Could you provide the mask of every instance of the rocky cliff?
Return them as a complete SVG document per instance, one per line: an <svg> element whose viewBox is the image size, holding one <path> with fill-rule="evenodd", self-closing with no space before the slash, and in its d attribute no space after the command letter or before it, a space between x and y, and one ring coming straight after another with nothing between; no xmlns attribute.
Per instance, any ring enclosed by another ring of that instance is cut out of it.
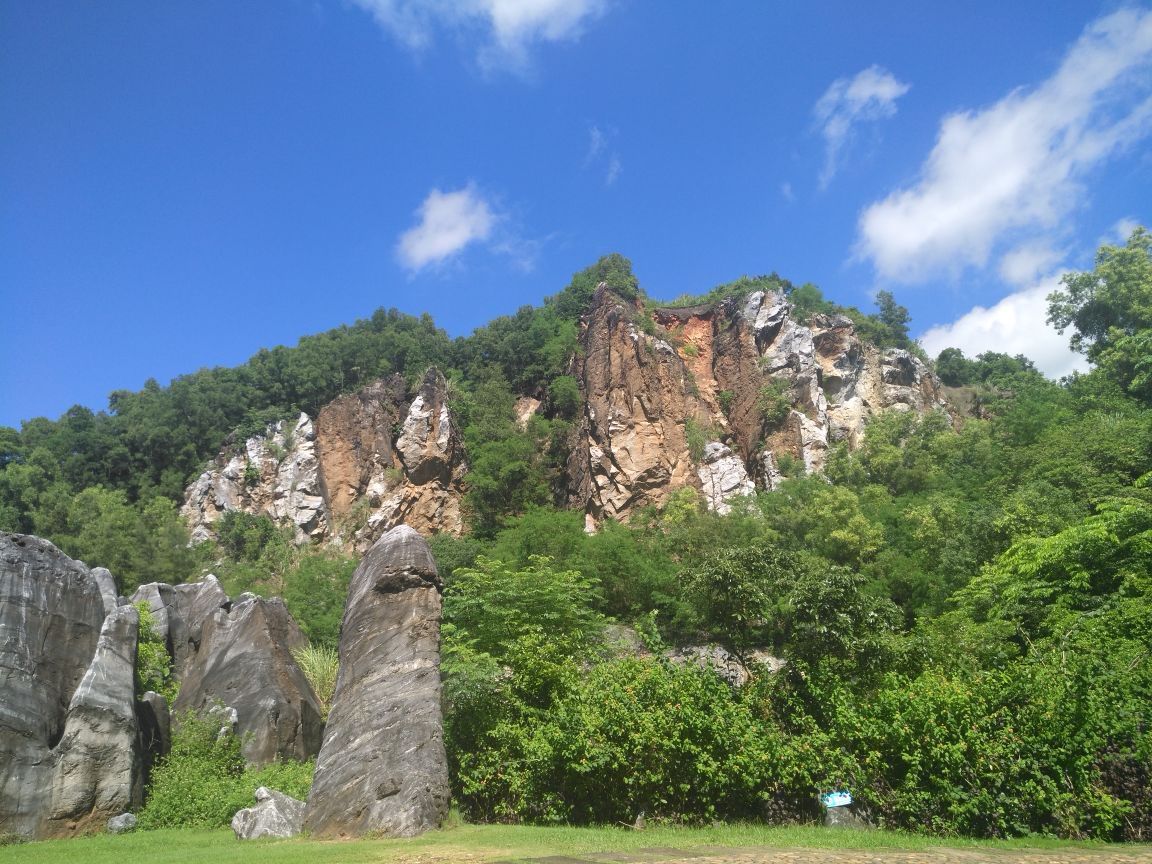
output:
<svg viewBox="0 0 1152 864"><path fill-rule="evenodd" d="M640 506L662 503L672 491L687 486L699 490L710 509L725 513L737 497L776 487L788 471L821 472L831 444L860 445L868 417L885 410L928 412L945 409L940 383L920 359L900 348L882 350L861 340L847 316L818 314L799 322L785 294L761 291L707 305L651 310L622 299L601 285L581 321L580 347L569 370L580 386L584 406L573 433L564 481L566 505L583 510L590 529L605 518L625 519ZM409 394L398 375L332 401L313 419L302 414L289 430L281 423L232 452L226 450L188 490L183 511L198 541L212 536L215 524L228 509L266 515L293 527L298 542L333 541L363 552L389 528L404 522L423 534L462 532L461 502L467 485L467 463L441 372L430 369L417 393ZM537 395L522 395L515 407L520 425L543 406Z"/></svg>
<svg viewBox="0 0 1152 864"><path fill-rule="evenodd" d="M137 614L134 608L113 606L106 612L100 577L41 538L0 532L0 681L4 681L0 704L0 832L26 837L62 836L88 828L140 803L142 768L134 694Z"/></svg>
<svg viewBox="0 0 1152 864"><path fill-rule="evenodd" d="M269 516L280 524L292 524L297 542L324 541L346 544L362 552L387 530L403 522L425 534L462 532L461 502L466 464L462 441L449 407L445 377L435 368L429 370L416 394L409 400L403 379L397 375L336 399L321 409L315 420L302 413L291 427L276 423L263 435L249 438L239 450L226 449L186 491L182 513L191 528L194 543L214 537L216 523L229 510Z"/></svg>
<svg viewBox="0 0 1152 864"><path fill-rule="evenodd" d="M855 448L862 440L865 423L874 413L891 409L925 413L946 408L937 379L917 357L901 349L880 350L860 340L850 318L817 314L804 324L797 322L784 295L761 291L713 305L657 309L650 314L601 287L582 325L581 354L573 366L586 403L568 465L570 506L583 508L590 527L603 518L624 518L638 506L661 503L672 491L687 485L700 490L709 507L724 513L734 498L780 483L783 468L800 463L808 473L821 471L830 444L842 441Z"/></svg>

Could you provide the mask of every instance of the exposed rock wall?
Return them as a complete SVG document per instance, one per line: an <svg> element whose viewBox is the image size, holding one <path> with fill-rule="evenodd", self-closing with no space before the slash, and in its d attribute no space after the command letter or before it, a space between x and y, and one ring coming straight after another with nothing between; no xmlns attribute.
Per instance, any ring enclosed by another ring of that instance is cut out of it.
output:
<svg viewBox="0 0 1152 864"><path fill-rule="evenodd" d="M69 833L119 813L138 800L140 784L137 732L133 698L137 614L129 607L113 608L106 617L102 580L80 562L74 561L45 539L0 532L0 715L0 832L34 838Z"/></svg>
<svg viewBox="0 0 1152 864"><path fill-rule="evenodd" d="M307 680L290 653L308 642L280 598L268 600L249 595L214 611L202 621L198 650L185 662L179 694L172 707L177 714L189 710L200 712L220 702L236 711L238 734L244 739L243 750L246 761L257 766L281 759L307 760L319 751L322 728L320 705Z"/></svg>
<svg viewBox="0 0 1152 864"><path fill-rule="evenodd" d="M402 377L394 376L338 398L321 409L315 423L302 413L290 433L277 423L265 435L248 438L241 453L223 452L186 491L182 514L191 526L194 543L215 536L215 523L229 510L269 516L281 524L293 524L297 543L331 540L364 552L384 532L403 521L426 535L442 531L457 534L464 529L460 509L466 463L462 440L448 405L446 380L435 368L429 370L415 396L409 402Z"/></svg>
<svg viewBox="0 0 1152 864"><path fill-rule="evenodd" d="M307 805L303 828L318 836L356 836L374 832L409 837L439 826L447 815L450 797L440 701L439 638L442 586L428 545L413 528L401 525L384 534L369 551L352 578L341 629L339 678Z"/></svg>
<svg viewBox="0 0 1152 864"><path fill-rule="evenodd" d="M927 412L946 409L938 380L917 357L901 349L880 350L859 340L851 320L840 315L815 315L804 325L795 320L784 295L760 291L715 305L654 310L650 326L638 326L647 312L599 289L582 325L582 358L573 367L587 404L568 465L570 505L584 508L592 525L604 518L623 518L643 504L660 503L675 489L688 484L701 491L709 508L726 513L735 497L780 484L784 460L800 464L809 473L822 471L829 447L838 442L860 446L866 421L876 412L887 410ZM777 397L784 401L782 415L773 410Z"/></svg>
<svg viewBox="0 0 1152 864"><path fill-rule="evenodd" d="M586 403L568 466L570 500L581 504L592 519L624 518L635 508L652 503L661 503L670 491L693 482L696 476L689 450L687 426L709 427L712 418L707 403L700 397L691 370L669 342L643 332L636 324L636 309L601 287L582 328L583 351L575 369Z"/></svg>
<svg viewBox="0 0 1152 864"><path fill-rule="evenodd" d="M141 806L143 794L143 761L140 749L135 697L136 650L139 618L136 608L126 606L114 608L105 619L91 663L70 702L63 736L55 749L51 804L44 833L55 836L81 833L104 825L109 818Z"/></svg>

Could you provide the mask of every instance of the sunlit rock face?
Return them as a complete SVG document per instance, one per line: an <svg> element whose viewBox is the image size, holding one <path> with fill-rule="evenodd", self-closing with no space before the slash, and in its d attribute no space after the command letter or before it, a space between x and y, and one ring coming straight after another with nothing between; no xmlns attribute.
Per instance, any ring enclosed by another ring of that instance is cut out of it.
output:
<svg viewBox="0 0 1152 864"><path fill-rule="evenodd" d="M603 518L623 519L643 505L662 503L672 491L685 485L699 489L708 508L727 513L735 500L759 488L773 489L783 480L785 462L811 473L822 471L830 446L842 441L855 448L862 442L866 421L878 411L899 410L927 413L946 409L938 380L917 357L901 349L880 350L859 340L851 320L841 315L814 315L803 325L793 318L791 305L783 294L760 291L716 304L648 311L601 289L582 322L581 351L573 367L586 402L568 466L570 506L584 508L591 529Z"/></svg>
<svg viewBox="0 0 1152 864"><path fill-rule="evenodd" d="M417 531L405 525L391 529L373 545L352 577L341 628L339 677L304 817L304 829L317 836L359 836L376 832L392 836L412 836L440 826L448 813L450 791L443 735L439 665L439 636L442 586L429 547Z"/></svg>
<svg viewBox="0 0 1152 864"><path fill-rule="evenodd" d="M243 742L242 753L249 764L262 765L284 760L306 760L319 752L322 729L320 704L305 676L291 655L308 642L281 599L266 599L248 595L215 610L201 622L198 649L185 663L179 693L172 709L178 714L190 710L201 713L217 704L226 704L237 713L237 731Z"/></svg>
<svg viewBox="0 0 1152 864"><path fill-rule="evenodd" d="M64 836L85 830L139 804L142 785L142 761L139 753L134 695L137 613L132 607L105 607L107 580L64 554L48 541L27 535L0 533L0 680L4 685L0 702L0 832L26 837Z"/></svg>
<svg viewBox="0 0 1152 864"><path fill-rule="evenodd" d="M439 532L458 534L463 530L461 507L467 465L462 440L449 405L445 377L435 367L428 371L418 391L410 397L400 376L393 376L336 399L322 408L315 420L302 413L293 424L275 423L262 435L250 437L240 449L225 449L187 490L181 513L191 528L193 543L216 537L216 524L228 510L267 516L282 525L291 525L296 543L329 542L363 552L388 529L403 522L428 535Z"/></svg>

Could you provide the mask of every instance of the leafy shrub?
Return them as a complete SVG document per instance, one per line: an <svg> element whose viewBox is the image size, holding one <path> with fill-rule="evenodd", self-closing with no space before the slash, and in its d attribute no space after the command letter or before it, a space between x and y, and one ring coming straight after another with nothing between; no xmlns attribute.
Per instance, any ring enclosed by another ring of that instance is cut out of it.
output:
<svg viewBox="0 0 1152 864"><path fill-rule="evenodd" d="M693 418L687 418L684 422L685 436L690 458L695 462L700 462L703 458L708 439L708 435L711 430L701 424Z"/></svg>
<svg viewBox="0 0 1152 864"><path fill-rule="evenodd" d="M252 799L243 793L241 779L244 773L244 761L241 751L241 741L234 734L221 734L221 720L210 716L198 716L190 712L176 719L171 750L153 771L149 797L139 816L139 827L143 829L162 828L213 828L227 825L236 811L250 805Z"/></svg>
<svg viewBox="0 0 1152 864"><path fill-rule="evenodd" d="M781 425L790 415L792 408L792 399L788 383L781 379L774 378L762 385L758 393L756 405L766 427L775 428Z"/></svg>
<svg viewBox="0 0 1152 864"><path fill-rule="evenodd" d="M147 601L139 601L135 606L139 614L139 624L137 650L136 688L138 696L150 690L160 694L170 703L175 699L180 686L172 677L171 662L164 640L155 629L155 620Z"/></svg>
<svg viewBox="0 0 1152 864"><path fill-rule="evenodd" d="M255 804L254 791L262 785L301 799L307 798L314 762L296 763L288 762L247 769L241 752L242 741L229 731L221 733L221 719L210 714L199 715L189 712L177 718L171 749L154 770L146 804L140 812L138 825L142 829L169 828L213 828L227 826L237 811Z"/></svg>

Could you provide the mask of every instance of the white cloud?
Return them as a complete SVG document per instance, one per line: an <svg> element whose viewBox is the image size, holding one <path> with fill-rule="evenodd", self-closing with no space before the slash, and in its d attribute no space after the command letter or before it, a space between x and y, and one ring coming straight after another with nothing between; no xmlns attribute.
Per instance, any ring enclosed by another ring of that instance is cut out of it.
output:
<svg viewBox="0 0 1152 864"><path fill-rule="evenodd" d="M1086 371L1089 365L1083 356L1070 350L1068 333L1062 335L1046 323L1047 295L1059 287L1059 276L1049 276L1020 291L1009 295L990 308L977 306L954 322L932 327L921 336L919 341L931 356L936 356L946 347L958 347L970 358L987 351L1016 355L1022 354L1031 359L1044 374L1057 379L1075 370Z"/></svg>
<svg viewBox="0 0 1152 864"><path fill-rule="evenodd" d="M955 275L967 267L983 267L1001 242L1017 242L1052 230L1075 209L1084 193L1081 183L1088 170L1148 133L1152 119L1152 99L1145 94L1152 82L1152 10L1124 9L1093 22L1070 48L1054 75L1032 90L1015 90L985 110L955 113L942 121L938 139L915 184L867 207L860 216L857 253L873 262L881 278L908 282L926 280L942 272Z"/></svg>
<svg viewBox="0 0 1152 864"><path fill-rule="evenodd" d="M523 67L527 62L530 50L537 43L571 41L579 38L587 24L604 14L609 0L351 0L354 4L370 12L383 28L412 48L421 49L430 44L437 29L482 32L484 42L477 55L485 67Z"/></svg>
<svg viewBox="0 0 1152 864"><path fill-rule="evenodd" d="M603 167L605 173L604 186L610 186L614 184L623 170L622 161L617 150L611 146L610 142L617 134L616 130L611 128L607 131L601 130L600 126L594 125L589 130L589 146L583 164L584 168L596 166Z"/></svg>
<svg viewBox="0 0 1152 864"><path fill-rule="evenodd" d="M401 264L412 272L446 261L471 244L488 240L499 218L473 183L450 193L433 188L417 211L419 222L401 235L396 246L396 255Z"/></svg>
<svg viewBox="0 0 1152 864"><path fill-rule="evenodd" d="M1002 257L999 266L999 274L1004 281L1015 286L1027 286L1045 274L1050 273L1060 262L1063 256L1061 252L1044 242L1038 241L1016 247Z"/></svg>
<svg viewBox="0 0 1152 864"><path fill-rule="evenodd" d="M795 194L790 182L785 181L781 184L780 189L781 196L785 199L786 202L791 203L795 200Z"/></svg>
<svg viewBox="0 0 1152 864"><path fill-rule="evenodd" d="M1130 217L1125 217L1116 221L1112 227L1110 236L1103 239L1100 245L1107 243L1114 244L1126 244L1130 236L1135 229L1143 224L1137 219Z"/></svg>
<svg viewBox="0 0 1152 864"><path fill-rule="evenodd" d="M813 110L819 129L825 140L825 161L820 177L820 188L826 187L838 169L842 152L852 136L853 127L862 122L888 118L896 113L896 100L910 90L909 85L900 81L880 66L873 65L851 78L841 78L833 82L815 105Z"/></svg>

